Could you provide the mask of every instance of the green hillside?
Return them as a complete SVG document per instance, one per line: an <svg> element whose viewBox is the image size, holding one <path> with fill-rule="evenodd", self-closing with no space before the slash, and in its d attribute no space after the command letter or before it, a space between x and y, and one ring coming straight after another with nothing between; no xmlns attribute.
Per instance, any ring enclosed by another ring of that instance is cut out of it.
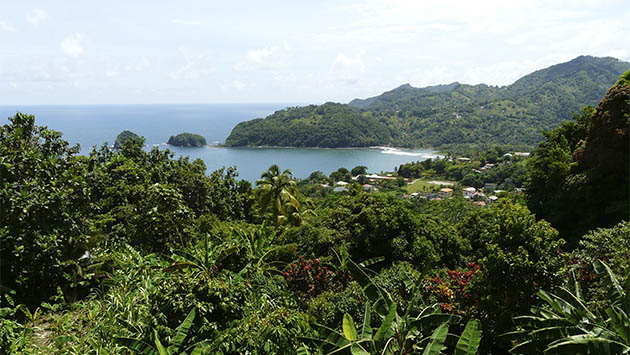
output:
<svg viewBox="0 0 630 355"><path fill-rule="evenodd" d="M347 105L335 103L326 103L319 106L313 105L302 107L296 107L278 111L264 119L259 119L239 123L234 129L226 141L226 145L235 146L287 146L310 147L336 147L365 146L376 145L391 140L388 127L381 122L361 113Z"/></svg>
<svg viewBox="0 0 630 355"><path fill-rule="evenodd" d="M329 103L319 106L297 107L279 111L265 118L242 123L236 126L226 141L227 146L242 146L246 145L342 147L392 144L396 146L413 147L445 147L464 144L474 146L498 144L521 148L532 147L543 139L542 131L551 129L568 120L585 105L595 105L607 90L630 65L617 59L581 56L571 61L534 72L525 76L508 86L502 87L454 83L422 88L415 88L406 84L378 96L362 100L356 99L346 105Z"/></svg>

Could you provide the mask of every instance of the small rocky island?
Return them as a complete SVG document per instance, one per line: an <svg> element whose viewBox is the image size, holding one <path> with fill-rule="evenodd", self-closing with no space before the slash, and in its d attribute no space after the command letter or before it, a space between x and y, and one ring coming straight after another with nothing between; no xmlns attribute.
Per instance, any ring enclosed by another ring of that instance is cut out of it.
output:
<svg viewBox="0 0 630 355"><path fill-rule="evenodd" d="M207 145L205 137L196 134L188 133L182 133L175 136L171 136L168 141L167 144L175 146L188 147L201 147Z"/></svg>
<svg viewBox="0 0 630 355"><path fill-rule="evenodd" d="M127 130L123 130L117 137L115 141L114 147L115 149L119 149L123 146L124 142L132 138L137 139L141 139L138 135L133 132Z"/></svg>

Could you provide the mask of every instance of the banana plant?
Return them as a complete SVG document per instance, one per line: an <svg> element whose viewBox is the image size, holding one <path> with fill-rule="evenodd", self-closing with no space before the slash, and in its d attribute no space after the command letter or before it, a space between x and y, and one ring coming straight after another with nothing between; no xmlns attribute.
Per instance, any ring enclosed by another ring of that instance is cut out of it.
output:
<svg viewBox="0 0 630 355"><path fill-rule="evenodd" d="M247 263L238 274L244 274L249 270L253 270L257 272L268 272L277 271L273 264L279 264L279 262L269 261L266 260L269 255L275 251L288 247L285 245L274 245L274 241L277 235L276 231L268 229L266 221L263 221L261 227L254 231L246 231L239 229L233 229L233 240L238 240L245 247Z"/></svg>
<svg viewBox="0 0 630 355"><path fill-rule="evenodd" d="M197 274L201 274L210 275L221 262L231 255L238 251L238 247L234 245L223 245L213 246L209 239L209 235L205 235L203 247L198 253L202 255L194 255L185 251L179 250L172 251L177 258L173 257L173 263L162 270L165 272L172 272L183 269L191 269L196 270ZM195 251L198 249L192 249Z"/></svg>
<svg viewBox="0 0 630 355"><path fill-rule="evenodd" d="M538 297L546 303L548 307L532 307L532 315L517 317L513 319L520 329L503 335L507 339L512 340L516 345L509 351L514 354L630 354L630 278L623 287L606 264L598 260L592 264L595 272L602 277L604 282L611 290L609 296L609 305L602 309L595 310L589 309L586 302L583 298L582 290L573 273L571 278L572 290L561 288L554 294L539 290Z"/></svg>
<svg viewBox="0 0 630 355"><path fill-rule="evenodd" d="M129 349L138 354L145 355L174 355L183 354L198 355L202 354L201 347L204 343L203 341L184 348L184 343L192 325L196 314L195 309L192 309L182 323L175 329L175 335L170 341L166 347L162 343L158 337L157 331L154 330L154 343L153 345L139 339L124 337L116 337L115 340L116 343Z"/></svg>
<svg viewBox="0 0 630 355"><path fill-rule="evenodd" d="M455 346L456 355L471 355L476 354L481 338L481 326L478 320L473 319L468 322L461 337L448 332L450 324L458 324L461 320L461 316L441 313L438 305L424 306L416 316L410 314L420 300L418 289L414 289L414 296L404 313L399 312L396 303L392 302L387 292L376 286L362 268L348 258L345 263L348 270L362 287L369 301L365 305L363 324L358 329L352 317L348 314L344 315L342 323L342 332L317 324L311 325L319 333L319 338L307 339L316 345L319 353L328 354L408 354L416 353L427 355L438 355L448 346ZM372 309L382 319L378 328L372 329Z"/></svg>

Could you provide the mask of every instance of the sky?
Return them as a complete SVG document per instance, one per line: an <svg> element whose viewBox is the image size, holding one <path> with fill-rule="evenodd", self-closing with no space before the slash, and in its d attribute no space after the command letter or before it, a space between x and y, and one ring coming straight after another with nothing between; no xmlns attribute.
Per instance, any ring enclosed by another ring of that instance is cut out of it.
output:
<svg viewBox="0 0 630 355"><path fill-rule="evenodd" d="M377 95L405 83L420 87L457 81L471 84L508 85L523 75L583 55L610 56L630 62L630 5L627 0L562 0L496 1L422 0L308 1L108 0L0 0L0 105L75 104L228 103L322 103L328 101L343 102Z"/></svg>

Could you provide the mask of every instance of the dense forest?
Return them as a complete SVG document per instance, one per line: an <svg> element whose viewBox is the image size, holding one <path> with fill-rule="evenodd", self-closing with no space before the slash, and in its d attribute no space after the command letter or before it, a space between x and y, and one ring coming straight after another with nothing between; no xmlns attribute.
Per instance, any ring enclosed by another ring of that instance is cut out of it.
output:
<svg viewBox="0 0 630 355"><path fill-rule="evenodd" d="M187 133L181 133L175 136L171 136L166 144L177 146L192 147L201 147L207 145L206 139L202 136L197 134Z"/></svg>
<svg viewBox="0 0 630 355"><path fill-rule="evenodd" d="M226 141L227 146L242 146L246 145L259 146L341 147L354 147L378 145L391 140L389 130L385 124L370 117L365 117L359 112L346 105L335 103L327 103L318 106L314 105L298 107L278 111L264 119L253 120L239 123L234 129Z"/></svg>
<svg viewBox="0 0 630 355"><path fill-rule="evenodd" d="M598 106L573 113L573 120L545 133L544 139L526 160L509 159L500 147L478 154L474 164L505 164L489 173L525 187L524 193L508 190L495 202L484 207L456 195L441 199L403 198L395 188L388 191L366 191L351 177L368 175L365 166L339 170L327 177L315 171L310 178L313 185L348 180L344 192L306 196L308 182L294 180L290 171L271 166L254 185L239 179L235 168L222 169L206 175L203 161L178 158L163 149L143 150L143 137L128 137L116 151L104 146L83 157L56 132L36 124L34 116L18 113L0 131L0 353L117 354L288 354L292 353L417 354L618 354L630 352L630 208L628 204L630 89L630 70L604 96ZM394 181L425 175L447 176L459 182L455 188L463 188L472 160L450 158L399 166Z"/></svg>
<svg viewBox="0 0 630 355"><path fill-rule="evenodd" d="M466 146L479 149L495 144L521 149L530 149L543 139L542 131L551 129L572 118L572 113L587 105L595 105L605 92L630 65L617 59L582 56L571 61L534 72L505 87L498 87L481 84L471 85L455 83L423 88L414 88L407 84L373 98L352 100L348 105L326 103L320 106L297 107L278 111L264 119L258 119L238 124L226 140L228 146L258 145L281 146L338 147L382 145L392 145L402 147L431 147L450 149L454 146Z"/></svg>

